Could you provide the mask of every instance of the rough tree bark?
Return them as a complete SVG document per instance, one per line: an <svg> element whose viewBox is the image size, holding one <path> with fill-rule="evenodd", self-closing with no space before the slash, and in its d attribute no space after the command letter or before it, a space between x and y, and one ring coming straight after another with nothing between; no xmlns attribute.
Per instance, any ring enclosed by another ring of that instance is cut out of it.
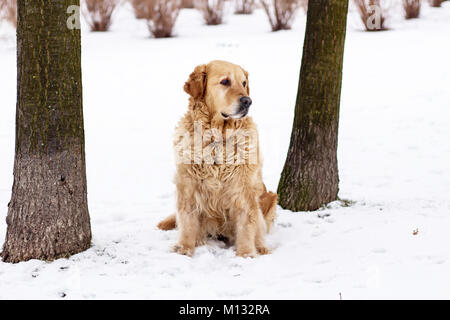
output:
<svg viewBox="0 0 450 320"><path fill-rule="evenodd" d="M306 30L298 91L295 109L295 114L289 149L278 187L279 203L282 207L294 211L306 211L315 210L327 203L337 199L338 190L337 141L344 47L348 6L348 0L309 0Z"/></svg>
<svg viewBox="0 0 450 320"><path fill-rule="evenodd" d="M17 56L17 81L18 87L16 117L16 143L14 169L14 181L11 200L8 206L7 225L7 233L1 256L5 262L17 262L35 259L51 260L80 252L90 247L91 231L87 200L84 141L84 130L82 105L81 60L81 40L80 30L71 30L65 25L68 18L67 9L70 5L79 5L79 0L59 0L57 1L18 1Z"/></svg>

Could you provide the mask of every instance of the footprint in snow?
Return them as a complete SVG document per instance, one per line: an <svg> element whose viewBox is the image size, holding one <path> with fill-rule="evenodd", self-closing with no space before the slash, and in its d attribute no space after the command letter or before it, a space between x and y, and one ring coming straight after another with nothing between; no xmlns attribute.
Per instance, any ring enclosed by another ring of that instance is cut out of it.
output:
<svg viewBox="0 0 450 320"><path fill-rule="evenodd" d="M292 227L292 224L288 222L287 223L281 222L280 222L276 224L278 225L276 226L279 226L283 228L288 228Z"/></svg>
<svg viewBox="0 0 450 320"><path fill-rule="evenodd" d="M158 196L158 198L163 199L167 199L173 196L174 194L172 191L171 193L167 193L161 194Z"/></svg>
<svg viewBox="0 0 450 320"><path fill-rule="evenodd" d="M331 260L327 259L323 260L320 260L315 262L315 265L318 265L327 264L331 262Z"/></svg>
<svg viewBox="0 0 450 320"><path fill-rule="evenodd" d="M446 260L443 258L439 256L433 255L420 255L413 257L417 260L424 260L430 263L434 264L438 264L438 265L446 263Z"/></svg>
<svg viewBox="0 0 450 320"><path fill-rule="evenodd" d="M388 251L384 248L375 248L370 251L373 253L385 253Z"/></svg>
<svg viewBox="0 0 450 320"><path fill-rule="evenodd" d="M323 230L316 230L315 232L314 230L311 234L312 237L317 237L322 235L327 231Z"/></svg>

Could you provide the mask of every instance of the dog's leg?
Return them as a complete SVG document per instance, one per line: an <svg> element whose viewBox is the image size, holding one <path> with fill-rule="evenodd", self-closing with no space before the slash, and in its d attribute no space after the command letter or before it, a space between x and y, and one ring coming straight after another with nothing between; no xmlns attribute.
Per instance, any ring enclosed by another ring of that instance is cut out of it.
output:
<svg viewBox="0 0 450 320"><path fill-rule="evenodd" d="M177 221L179 224L179 228L180 232L179 239L177 245L173 248L175 252L185 255L191 256L193 255L198 237L199 227L199 219L197 211L192 211L188 212L180 212L177 217Z"/></svg>
<svg viewBox="0 0 450 320"><path fill-rule="evenodd" d="M249 221L248 217L241 219L241 222L238 223L236 233L236 255L246 258L247 256L252 258L256 257L255 236L255 226ZM243 213L241 214L243 217L247 214Z"/></svg>
<svg viewBox="0 0 450 320"><path fill-rule="evenodd" d="M242 208L236 208L237 212L236 221L236 255L244 257L255 257L257 252L256 250L255 243L256 232L258 227L257 225L258 223L257 219L259 213L260 215L258 204L255 197L249 197L247 201L247 205L243 205Z"/></svg>
<svg viewBox="0 0 450 320"><path fill-rule="evenodd" d="M266 247L265 242L264 235L265 237L267 226L262 213L259 213L258 217L257 215L257 220L255 236L255 244L257 252L262 255L271 253L270 252L270 250Z"/></svg>

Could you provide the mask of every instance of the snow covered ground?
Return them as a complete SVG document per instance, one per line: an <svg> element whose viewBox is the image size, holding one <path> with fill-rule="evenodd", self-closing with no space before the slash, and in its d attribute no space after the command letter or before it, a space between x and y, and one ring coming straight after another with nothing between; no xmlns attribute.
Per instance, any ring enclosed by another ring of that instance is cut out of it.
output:
<svg viewBox="0 0 450 320"><path fill-rule="evenodd" d="M177 38L150 40L144 23L134 19L129 7L121 7L110 33L92 33L83 29L83 79L90 211L93 231L93 247L86 252L50 263L35 260L13 265L0 262L0 298L78 299L176 299L339 299L340 292L343 299L450 298L450 93L450 1L437 10L424 5L422 18L412 21L403 21L400 11L391 11L390 32L364 33L354 10L350 14L346 49L339 139L340 197L351 201L336 202L317 212L292 213L279 208L276 226L266 239L274 254L251 259L236 258L233 250L214 240L197 249L193 259L169 252L177 237L177 231L157 231L156 222L174 211L174 163L171 146L172 129L187 108L187 97L181 88L195 65L215 59L224 59L243 65L250 73L251 96L254 102L251 113L259 127L264 162L264 178L270 190L275 190L286 154L290 135L306 18L303 12L299 13L292 31L271 33L264 12L260 9L250 16L228 15L224 26L203 26L200 14L194 10L182 10L176 26ZM14 31L2 23L0 33L0 246L6 234L5 218L12 184L16 82Z"/></svg>

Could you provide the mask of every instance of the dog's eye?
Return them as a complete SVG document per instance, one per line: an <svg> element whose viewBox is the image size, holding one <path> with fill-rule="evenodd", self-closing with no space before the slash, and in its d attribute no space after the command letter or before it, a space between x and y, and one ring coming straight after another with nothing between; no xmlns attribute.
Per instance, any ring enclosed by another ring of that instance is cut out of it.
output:
<svg viewBox="0 0 450 320"><path fill-rule="evenodd" d="M247 84L247 82L245 80L243 83L243 87L245 88Z"/></svg>
<svg viewBox="0 0 450 320"><path fill-rule="evenodd" d="M230 84L230 80L228 79L224 79L219 83L226 86L229 86Z"/></svg>

